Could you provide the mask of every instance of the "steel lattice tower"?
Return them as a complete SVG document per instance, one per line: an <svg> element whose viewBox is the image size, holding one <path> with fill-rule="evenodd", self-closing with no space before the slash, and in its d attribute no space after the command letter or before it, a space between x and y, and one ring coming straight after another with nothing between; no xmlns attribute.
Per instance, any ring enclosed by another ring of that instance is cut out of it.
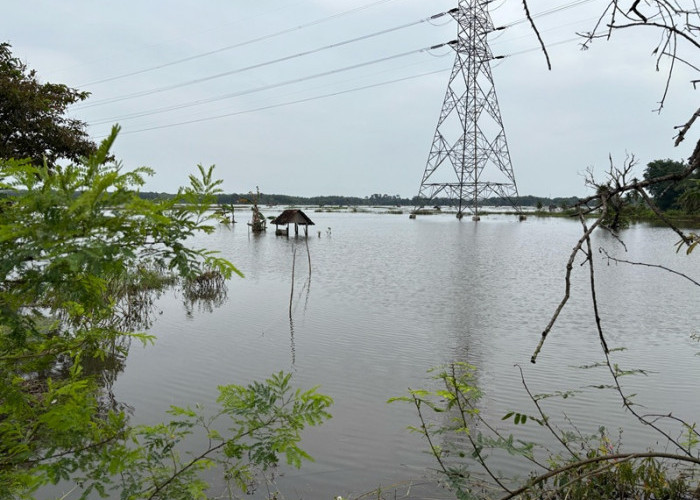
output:
<svg viewBox="0 0 700 500"><path fill-rule="evenodd" d="M518 194L491 71L491 60L495 59L488 44L487 38L494 28L487 6L488 1L472 0L460 0L458 8L450 12L458 24L458 39L451 43L456 52L455 60L418 195L427 204L441 194L458 203L457 217L461 219L465 210L469 210L478 221L478 203L488 197L496 195L507 200L520 212L514 201Z"/></svg>

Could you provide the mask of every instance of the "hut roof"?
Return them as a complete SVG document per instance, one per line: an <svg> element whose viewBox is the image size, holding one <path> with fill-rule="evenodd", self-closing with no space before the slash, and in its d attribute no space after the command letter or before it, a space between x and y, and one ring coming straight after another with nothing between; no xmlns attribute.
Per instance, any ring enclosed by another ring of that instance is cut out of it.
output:
<svg viewBox="0 0 700 500"><path fill-rule="evenodd" d="M271 222L271 224L280 225L284 225L294 223L301 225L315 225L313 221L301 210L297 209L289 209L283 211L280 215Z"/></svg>

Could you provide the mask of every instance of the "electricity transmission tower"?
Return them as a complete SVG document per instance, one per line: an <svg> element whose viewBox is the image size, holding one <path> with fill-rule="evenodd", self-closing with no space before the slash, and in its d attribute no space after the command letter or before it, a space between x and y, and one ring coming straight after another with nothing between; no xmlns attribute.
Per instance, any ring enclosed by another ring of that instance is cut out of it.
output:
<svg viewBox="0 0 700 500"><path fill-rule="evenodd" d="M491 60L502 58L493 56L487 40L488 34L495 30L487 8L488 1L476 0L460 0L458 8L450 12L458 24L458 39L450 44L456 50L456 56L418 195L426 205L439 196L448 198L458 204L457 217L461 219L465 210L469 210L478 221L478 202L492 196L497 196L507 200L520 212L514 201L518 194L491 71Z"/></svg>

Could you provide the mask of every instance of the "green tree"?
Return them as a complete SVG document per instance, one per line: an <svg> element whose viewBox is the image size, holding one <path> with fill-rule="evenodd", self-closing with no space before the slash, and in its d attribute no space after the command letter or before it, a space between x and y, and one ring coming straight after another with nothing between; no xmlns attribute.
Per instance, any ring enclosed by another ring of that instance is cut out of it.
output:
<svg viewBox="0 0 700 500"><path fill-rule="evenodd" d="M651 193L656 204L661 210L667 210L676 207L679 198L684 190L684 183L680 181L663 181L652 184L648 188L649 192ZM687 165L683 162L667 159L665 160L656 160L648 163L644 173L644 179L648 181L669 175L678 174L687 169Z"/></svg>
<svg viewBox="0 0 700 500"><path fill-rule="evenodd" d="M65 116L65 111L69 105L82 101L88 97L89 93L78 91L61 84L41 83L34 70L29 70L21 60L13 56L10 44L0 42L0 159L21 159L28 158L36 165L41 165L45 157L48 164L52 167L58 159L77 160L81 157L87 157L96 150L96 144L89 139L83 122Z"/></svg>
<svg viewBox="0 0 700 500"><path fill-rule="evenodd" d="M28 160L0 160L0 191L6 194L0 206L0 498L27 497L40 486L67 480L83 486L85 496L94 489L103 494L108 487L120 490L123 498L200 498L206 486L195 474L204 467L221 464L227 477L243 488L258 470L275 465L279 454L296 466L307 456L297 445L302 428L325 421L330 399L310 391L291 391L288 375L280 374L247 387L222 386L218 416L231 418L228 436L213 431L212 422L189 408L173 408L174 421L151 427L132 429L120 408L103 404L102 374L106 363L125 359L130 339L151 342L152 336L134 331L134 322L149 305L149 293L175 283L185 288L201 288L203 279L219 280L240 273L231 263L208 250L189 247L183 243L199 232L212 232L210 206L219 192L220 181L213 178L213 168L199 167L199 176L190 175L190 185L168 200L142 200L137 191L151 171L145 167L130 171L109 161L110 148L117 135L118 127L85 162L67 166L34 165ZM180 441L199 427L210 444L205 452L189 461L173 459Z"/></svg>
<svg viewBox="0 0 700 500"><path fill-rule="evenodd" d="M693 179L688 179L684 185L685 189L678 199L679 206L688 213L692 214L700 212L700 171L698 174L699 178Z"/></svg>

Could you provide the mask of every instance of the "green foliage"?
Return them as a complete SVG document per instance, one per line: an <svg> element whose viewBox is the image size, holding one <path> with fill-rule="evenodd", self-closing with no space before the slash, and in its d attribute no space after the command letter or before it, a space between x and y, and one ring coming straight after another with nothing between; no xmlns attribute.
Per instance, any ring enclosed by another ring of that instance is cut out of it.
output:
<svg viewBox="0 0 700 500"><path fill-rule="evenodd" d="M0 209L0 498L29 498L40 486L67 480L81 487L83 496L119 488L123 498L173 498L176 490L168 484L178 485L177 498L200 498L206 485L194 474L218 460L207 455L191 463L176 459L175 448L198 425L211 423L185 410L173 408L176 420L149 428L131 429L119 404L105 397L106 390L125 361L131 339L150 343L152 336L134 331L148 316L153 294L178 282L195 297L210 289L213 282L219 290L226 279L241 272L213 251L188 247L184 242L199 232L212 232L210 206L219 192L220 181L213 178L213 167L199 167L199 176L190 176L190 185L170 199L144 200L137 193L151 171L145 167L130 171L110 162L110 147L118 134L117 126L89 159L66 166L37 165L27 160L0 160L0 190L4 195ZM225 437L211 429L210 442L219 440L221 450L229 460L225 473L237 478L253 477L255 470L275 465L280 454L296 467L308 456L297 446L302 428L325 421L330 399L312 391L292 393L287 375L280 374L248 387L227 386L222 389L220 416L229 416L232 423Z"/></svg>
<svg viewBox="0 0 700 500"><path fill-rule="evenodd" d="M97 147L87 136L84 123L64 116L68 106L86 99L89 94L72 89L64 85L39 82L35 71L29 70L23 62L12 55L10 44L0 42L0 139L0 159L7 160L13 158L18 160L27 158L37 167L43 165L45 157L48 166L53 167L57 159L64 158L76 161L93 153Z"/></svg>
<svg viewBox="0 0 700 500"><path fill-rule="evenodd" d="M693 498L692 484L697 478L697 467L700 461L696 457L663 453L621 453L621 438L614 443L602 426L596 435L583 435L576 427L560 430L552 425L540 404L553 397L564 399L576 396L581 390L573 390L533 395L525 384L525 389L537 410L535 415L521 411L509 411L498 426L485 420L476 405L481 395L475 384L475 367L465 363L456 363L433 369L433 380L440 382L436 389L412 389L407 396L392 398L389 402L401 401L411 403L418 412L420 425L409 427L409 431L419 433L425 438L438 466L438 472L458 499L473 499L504 498L572 500L604 500L612 498L630 498L685 500ZM491 463L491 454L501 451L528 461L532 470L537 471L518 489L516 477L501 477ZM514 429L533 424L548 430L562 447L558 449L519 439L502 425L512 423ZM684 443L688 450L696 450L699 442L695 425L682 423ZM622 370L615 366L616 377L644 373L639 370ZM691 463L689 467L680 467L685 463Z"/></svg>
<svg viewBox="0 0 700 500"><path fill-rule="evenodd" d="M157 498L162 499L185 499L206 498L205 490L210 486L197 475L202 470L219 468L225 481L248 494L256 484L256 476L277 465L280 455L284 455L288 464L300 467L303 460L311 460L310 456L298 446L304 426L317 426L330 417L327 409L333 401L327 396L317 394L315 388L307 391L293 390L290 384L291 375L279 372L263 382L254 382L245 387L236 385L220 386L218 401L221 407L213 416L205 416L204 408L172 407L169 412L175 419L165 424L136 428L132 434L135 446L122 473L122 482L116 485L125 499ZM198 442L207 442L206 449L194 453L183 450L183 440L196 435ZM227 429L223 431L216 430L221 420L227 420Z"/></svg>
<svg viewBox="0 0 700 500"><path fill-rule="evenodd" d="M676 250L678 253L681 249L685 249L687 255L693 252L693 251L700 243L700 234L690 232L686 235L687 241L682 239L676 243Z"/></svg>
<svg viewBox="0 0 700 500"><path fill-rule="evenodd" d="M700 179L696 178L697 179L687 179L684 184L684 192L679 196L678 201L679 206L687 213L692 214L700 213Z"/></svg>
<svg viewBox="0 0 700 500"><path fill-rule="evenodd" d="M452 364L441 366L431 370L433 380L438 382L438 387L433 390L419 389L409 390L409 395L392 398L387 402L406 402L412 404L417 411L421 425L417 427L409 427L409 431L421 434L427 439L430 450L439 465L439 471L448 486L459 499L477 498L477 493L480 489L479 482L471 481L472 475L469 464L473 459L484 465L486 448L501 448L517 454L529 452L527 443L516 443L511 436L507 438L498 435L495 439L484 435L480 432L473 433L473 427L478 420L479 410L476 404L481 396L475 382L475 367L467 363L458 362ZM444 416L439 423L430 420L431 413ZM438 445L435 440L440 435L443 444ZM465 438L470 446L464 446Z"/></svg>
<svg viewBox="0 0 700 500"><path fill-rule="evenodd" d="M657 206L662 210L667 210L676 207L680 197L683 193L686 187L686 183L679 181L663 181L649 185L648 190L652 195ZM656 160L649 163L646 168L644 174L645 180L650 180L673 174L678 174L687 168L685 163L667 159L665 160Z"/></svg>

